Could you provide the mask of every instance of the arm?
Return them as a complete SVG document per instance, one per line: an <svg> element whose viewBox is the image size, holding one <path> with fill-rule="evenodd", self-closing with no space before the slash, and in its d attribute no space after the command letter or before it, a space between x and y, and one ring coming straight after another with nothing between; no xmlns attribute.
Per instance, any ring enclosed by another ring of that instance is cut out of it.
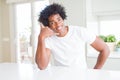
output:
<svg viewBox="0 0 120 80"><path fill-rule="evenodd" d="M103 40L102 40L98 37L96 37L96 39L91 45L92 47L96 49L96 50L100 52L100 53L97 59L96 66L95 64L94 69L101 69L109 55L110 52L108 47Z"/></svg>
<svg viewBox="0 0 120 80"><path fill-rule="evenodd" d="M38 66L38 68L42 70L46 68L48 65L50 58L50 50L47 48L45 48L45 39L43 39L40 35L38 39L38 44L36 53L36 57L34 58L36 58L36 62Z"/></svg>
<svg viewBox="0 0 120 80"><path fill-rule="evenodd" d="M45 40L46 38L51 36L55 34L50 28L46 26L45 28L45 26L41 24L41 29L38 39L38 44L35 58L37 64L39 69L43 69L42 70L46 68L47 67L50 60L50 49L46 48L45 45Z"/></svg>

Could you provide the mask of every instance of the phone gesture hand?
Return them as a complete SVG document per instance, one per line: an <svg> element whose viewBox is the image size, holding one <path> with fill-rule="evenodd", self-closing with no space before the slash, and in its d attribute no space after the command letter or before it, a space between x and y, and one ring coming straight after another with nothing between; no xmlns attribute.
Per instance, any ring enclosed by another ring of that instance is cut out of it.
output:
<svg viewBox="0 0 120 80"><path fill-rule="evenodd" d="M58 33L56 33L51 29L47 26L44 26L41 22L40 24L41 30L40 35L45 38L50 37L54 35L58 35Z"/></svg>

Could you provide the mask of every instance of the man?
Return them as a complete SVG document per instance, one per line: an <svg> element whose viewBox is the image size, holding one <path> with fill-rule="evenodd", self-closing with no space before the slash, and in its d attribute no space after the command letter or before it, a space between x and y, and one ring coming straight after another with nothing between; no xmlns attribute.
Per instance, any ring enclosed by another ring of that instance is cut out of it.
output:
<svg viewBox="0 0 120 80"><path fill-rule="evenodd" d="M101 69L107 58L109 54L109 49L107 45L98 37L86 29L82 27L76 26L72 26L66 25L64 24L64 20L65 20L67 16L66 15L65 9L61 5L54 3L45 8L40 14L39 21L41 24L41 30L38 39L38 45L36 53L36 62L39 68L39 69L43 70L44 69L48 66L50 60L50 56L52 53L54 60L54 64L57 66L80 66L80 68L87 68L86 62L85 55L84 51L83 46L85 42L89 44L98 51L100 52L100 53L97 60L96 65L95 64L94 69Z"/></svg>

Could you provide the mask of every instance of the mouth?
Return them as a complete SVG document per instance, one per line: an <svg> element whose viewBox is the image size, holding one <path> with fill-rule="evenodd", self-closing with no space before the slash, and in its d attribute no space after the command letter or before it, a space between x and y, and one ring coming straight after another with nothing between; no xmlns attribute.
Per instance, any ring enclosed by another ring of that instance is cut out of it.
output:
<svg viewBox="0 0 120 80"><path fill-rule="evenodd" d="M56 30L60 31L62 28L62 26L59 26L59 28L58 26Z"/></svg>

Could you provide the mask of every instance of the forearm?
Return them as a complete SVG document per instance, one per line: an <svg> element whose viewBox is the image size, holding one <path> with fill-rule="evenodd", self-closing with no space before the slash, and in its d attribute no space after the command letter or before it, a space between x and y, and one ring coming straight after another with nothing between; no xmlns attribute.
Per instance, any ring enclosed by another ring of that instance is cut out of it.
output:
<svg viewBox="0 0 120 80"><path fill-rule="evenodd" d="M94 68L95 69L101 69L109 55L109 51L103 50L103 52L102 50L98 56L96 64Z"/></svg>
<svg viewBox="0 0 120 80"><path fill-rule="evenodd" d="M40 69L45 69L47 66L49 62L49 57L47 53L47 51L45 47L45 43L43 38L42 40L41 37L38 42L38 45L36 53L36 62L37 64Z"/></svg>

